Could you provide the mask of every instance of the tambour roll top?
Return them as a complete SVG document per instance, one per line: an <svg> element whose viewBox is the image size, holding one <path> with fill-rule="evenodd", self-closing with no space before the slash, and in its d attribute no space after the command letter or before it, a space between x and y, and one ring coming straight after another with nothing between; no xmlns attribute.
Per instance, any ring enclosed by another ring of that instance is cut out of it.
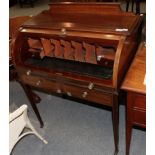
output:
<svg viewBox="0 0 155 155"><path fill-rule="evenodd" d="M40 70L40 72L59 73L75 76L79 75L86 79L86 76L100 85L116 89L119 87L125 72L136 50L138 37L138 33L141 25L142 17L131 13L125 13L120 9L120 5L116 3L112 4L108 3L51 3L49 9L33 17L22 25L16 37L14 44L14 53L13 51L14 62L17 69L21 70L21 68L31 68L35 70Z"/></svg>

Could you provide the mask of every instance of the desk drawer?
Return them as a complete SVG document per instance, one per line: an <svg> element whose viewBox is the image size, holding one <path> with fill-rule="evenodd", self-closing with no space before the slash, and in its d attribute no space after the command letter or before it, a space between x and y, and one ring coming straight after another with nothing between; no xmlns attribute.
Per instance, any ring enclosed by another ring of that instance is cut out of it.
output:
<svg viewBox="0 0 155 155"><path fill-rule="evenodd" d="M136 110L134 110L133 113L133 120L134 124L144 127L146 126L146 111Z"/></svg>
<svg viewBox="0 0 155 155"><path fill-rule="evenodd" d="M62 91L61 84L56 82L55 80L51 81L53 80L47 80L44 78L39 77L35 76L31 76L23 75L21 77L22 81L26 84L37 88L41 88L47 90L52 91L56 93L62 93Z"/></svg>
<svg viewBox="0 0 155 155"><path fill-rule="evenodd" d="M141 94L133 94L134 96L134 106L133 104L134 108L146 109L146 96Z"/></svg>
<svg viewBox="0 0 155 155"><path fill-rule="evenodd" d="M113 99L113 95L109 93L101 92L96 90L92 90L89 92L88 99L88 100L98 103L102 104L103 105L112 106Z"/></svg>
<svg viewBox="0 0 155 155"><path fill-rule="evenodd" d="M77 86L69 85L64 85L63 88L64 92L70 96L76 97L82 99L89 101L95 102L101 104L109 106L112 106L112 94L99 91L94 89L90 90L89 89Z"/></svg>
<svg viewBox="0 0 155 155"><path fill-rule="evenodd" d="M127 117L131 119L133 121L130 123L143 127L147 126L146 125L146 97L145 95L132 92L128 92L128 96L126 97L128 97L127 108Z"/></svg>
<svg viewBox="0 0 155 155"><path fill-rule="evenodd" d="M72 96L77 98L82 99L89 101L95 102L103 105L112 106L113 99L113 95L112 94L96 90L95 88L91 89L85 85L81 85L80 87L79 83L77 86L78 81L74 83L76 84L68 84L61 82L56 79L44 79L46 78L30 75L21 75L21 77L22 81L26 84L34 87L39 88L50 91L56 93L63 93L69 95L67 96Z"/></svg>

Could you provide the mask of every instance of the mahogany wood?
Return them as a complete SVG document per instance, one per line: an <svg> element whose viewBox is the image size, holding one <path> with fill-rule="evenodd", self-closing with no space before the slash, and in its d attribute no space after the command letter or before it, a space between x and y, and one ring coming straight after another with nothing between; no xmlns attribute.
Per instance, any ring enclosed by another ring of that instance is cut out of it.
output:
<svg viewBox="0 0 155 155"><path fill-rule="evenodd" d="M16 68L15 68L13 63L12 56L13 49L12 47L14 38L16 37L16 33L17 33L21 25L25 22L31 18L31 16L20 16L16 17L13 17L9 19L9 80L11 80L9 81L16 80L20 83L23 88L24 86L21 82L17 74ZM33 92L31 91L30 90L28 94L25 87L24 89L25 93L28 95L30 94L31 101L32 100L34 101L30 102L30 103L34 102L32 103L39 103L41 99L40 98L40 97ZM33 104L32 107L34 107ZM42 124L41 126L43 126ZM32 44L32 41L31 42ZM35 109L34 110L35 112Z"/></svg>
<svg viewBox="0 0 155 155"><path fill-rule="evenodd" d="M126 113L127 111L126 120L126 155L129 155L129 151L131 138L132 126L135 125L146 128L146 89L145 82L146 64L146 50L145 43L141 43L141 44L133 61L128 71L123 83L121 87L123 90L127 91L127 100Z"/></svg>
<svg viewBox="0 0 155 155"><path fill-rule="evenodd" d="M32 92L34 88L43 90L52 93L63 94L88 101L108 106L112 108L112 117L114 133L115 155L118 153L118 99L120 86L125 73L136 51L138 44L138 39L142 21L142 17L131 13L127 13L122 11L118 3L68 3L51 3L49 9L37 15L22 25L17 34L13 46L13 60L19 76L20 80L42 127L43 122L37 109L36 104Z"/></svg>
<svg viewBox="0 0 155 155"><path fill-rule="evenodd" d="M11 56L12 50L12 41L16 34L19 28L24 22L30 18L30 16L22 16L18 17L13 17L9 19L9 80L11 81L17 79L17 76L16 71L14 67L14 65L12 61L12 54Z"/></svg>

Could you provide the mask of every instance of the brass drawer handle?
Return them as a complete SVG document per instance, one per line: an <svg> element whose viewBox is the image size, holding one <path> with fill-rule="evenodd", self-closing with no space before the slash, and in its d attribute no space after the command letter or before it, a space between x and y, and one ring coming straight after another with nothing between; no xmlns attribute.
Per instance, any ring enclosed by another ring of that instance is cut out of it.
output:
<svg viewBox="0 0 155 155"><path fill-rule="evenodd" d="M57 89L56 92L60 94L62 93L61 89Z"/></svg>
<svg viewBox="0 0 155 155"><path fill-rule="evenodd" d="M87 92L83 92L82 97L84 98L89 94Z"/></svg>
<svg viewBox="0 0 155 155"><path fill-rule="evenodd" d="M105 61L104 64L107 65L108 65L108 61Z"/></svg>
<svg viewBox="0 0 155 155"><path fill-rule="evenodd" d="M71 92L67 92L68 97L69 96L72 96Z"/></svg>
<svg viewBox="0 0 155 155"><path fill-rule="evenodd" d="M61 31L62 35L66 35L67 33L65 28L62 28Z"/></svg>
<svg viewBox="0 0 155 155"><path fill-rule="evenodd" d="M30 75L32 72L33 71L29 70L26 72L26 75Z"/></svg>
<svg viewBox="0 0 155 155"><path fill-rule="evenodd" d="M38 80L36 84L38 87L41 83L40 79L39 82Z"/></svg>
<svg viewBox="0 0 155 155"><path fill-rule="evenodd" d="M94 85L91 81L88 86L88 90L89 88L90 90L93 89Z"/></svg>

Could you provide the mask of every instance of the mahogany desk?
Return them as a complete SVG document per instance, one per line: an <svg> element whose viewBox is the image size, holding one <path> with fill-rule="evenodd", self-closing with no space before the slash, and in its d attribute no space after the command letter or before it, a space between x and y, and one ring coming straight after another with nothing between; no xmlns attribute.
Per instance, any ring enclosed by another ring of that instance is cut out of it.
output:
<svg viewBox="0 0 155 155"><path fill-rule="evenodd" d="M137 47L139 43L139 37L141 30L141 26L143 17L132 13L122 11L119 3L68 3L53 3L49 4L49 10L45 10L24 23L19 29L18 32L13 40L12 51L13 62L19 78L20 83L24 89L27 96L40 123L41 127L43 127L43 122L36 105L40 100L39 96L35 95L33 91L35 89L49 93L56 94L61 96L66 95L71 98L71 97L110 107L112 111L112 118L114 135L115 155L118 153L118 120L119 116L118 105L119 107L118 100L121 84L128 67L132 59L136 52Z"/></svg>
<svg viewBox="0 0 155 155"><path fill-rule="evenodd" d="M132 126L135 125L146 128L146 89L145 82L146 64L146 50L145 43L141 43L138 50L136 55L127 73L124 81L121 88L126 91L127 91L127 95L126 118L126 155L129 155L129 151L131 138Z"/></svg>

